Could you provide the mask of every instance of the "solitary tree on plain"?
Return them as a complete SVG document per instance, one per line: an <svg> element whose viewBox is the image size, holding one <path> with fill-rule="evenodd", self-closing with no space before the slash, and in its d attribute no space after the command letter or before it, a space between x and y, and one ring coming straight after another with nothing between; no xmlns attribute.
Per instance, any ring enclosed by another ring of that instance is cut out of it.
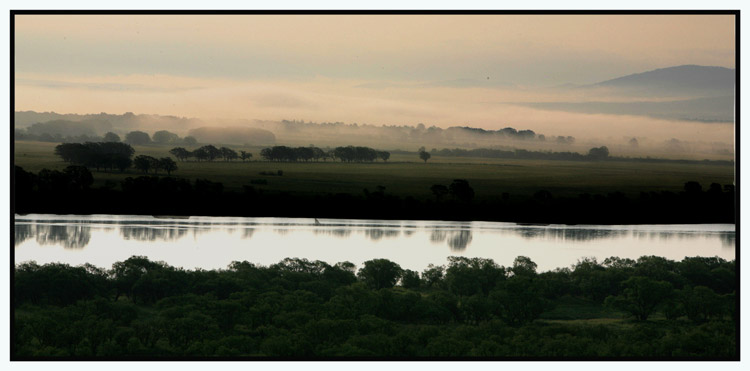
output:
<svg viewBox="0 0 750 371"><path fill-rule="evenodd" d="M424 150L424 146L419 152L419 157L426 163L428 159L432 158L431 157L430 153Z"/></svg>
<svg viewBox="0 0 750 371"><path fill-rule="evenodd" d="M168 157L165 157L158 160L158 167L165 171L169 174L170 176L172 171L174 171L178 169L177 165L175 161Z"/></svg>

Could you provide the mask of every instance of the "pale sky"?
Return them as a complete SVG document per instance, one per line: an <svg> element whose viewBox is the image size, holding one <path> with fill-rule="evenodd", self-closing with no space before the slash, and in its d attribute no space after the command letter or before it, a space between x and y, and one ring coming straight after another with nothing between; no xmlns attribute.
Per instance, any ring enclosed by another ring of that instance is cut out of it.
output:
<svg viewBox="0 0 750 371"><path fill-rule="evenodd" d="M505 104L515 102L571 100L548 88L568 83L587 84L664 67L691 64L735 68L734 16L717 15L264 15L139 15L16 15L15 23L16 110L56 111L62 113L134 113L166 114L203 118L288 119L410 125L420 122L441 126L466 125L489 128L517 126L536 130L598 119L589 115L550 117Z"/></svg>

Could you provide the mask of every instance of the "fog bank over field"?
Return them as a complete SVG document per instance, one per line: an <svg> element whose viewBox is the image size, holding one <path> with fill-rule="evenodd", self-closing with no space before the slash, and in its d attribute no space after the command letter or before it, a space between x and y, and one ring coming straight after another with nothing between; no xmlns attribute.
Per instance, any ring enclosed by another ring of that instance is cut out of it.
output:
<svg viewBox="0 0 750 371"><path fill-rule="evenodd" d="M243 145L280 145L333 147L351 145L369 146L381 149L414 151L424 146L427 150L449 148L488 148L508 150L519 149L543 151L587 153L590 148L606 145L614 156L733 160L734 153L732 140L733 124L671 121L632 116L612 115L584 115L573 113L557 112L552 115L548 112L520 106L511 105L508 110L519 125L511 125L495 130L464 126L451 126L446 128L420 123L413 125L376 125L364 123L320 122L293 120L205 119L127 113L123 115L105 114L86 115L38 113L32 111L16 112L16 139L33 140L34 136L51 135L58 137L58 142L71 141L70 137L87 136L91 139L72 139L72 141L95 140L111 130L123 137L130 131L140 130L152 135L157 131L166 129L182 137L192 136L200 143ZM592 128L605 120L610 129L599 135L591 135ZM576 126L565 125L572 121L578 122Z"/></svg>
<svg viewBox="0 0 750 371"><path fill-rule="evenodd" d="M51 119L94 122L100 128L111 126L121 130L171 130L186 136L191 130L214 127L237 131L259 128L271 131L279 143L331 145L357 144L412 149L420 147L517 147L546 150L586 150L586 146L608 145L630 155L688 155L692 158L725 158L733 154L734 128L734 70L720 67L678 66L624 76L591 85L527 86L499 83L490 78L437 81L399 81L349 80L318 77L311 79L265 81L235 81L224 79L187 78L166 75L152 76L129 75L112 78L104 87L89 78L67 78L64 84L51 84L45 78L24 75L20 80L18 102L31 102L34 95L50 98L29 106L45 106L55 112L88 112L94 107L105 112L116 112L124 106L143 112L171 112L180 116L99 114L82 116L44 115L25 117L23 113L16 113L16 126L24 127ZM519 131L530 130L553 140L516 143L508 138L486 141L487 137L468 132L439 135L409 131L420 124L427 128L470 127L493 131L510 127ZM579 147L558 146L554 138L574 136ZM84 99L62 103L64 97L72 87ZM290 126L283 120L339 124ZM223 135L241 144L241 136Z"/></svg>
<svg viewBox="0 0 750 371"><path fill-rule="evenodd" d="M734 137L735 17L731 15L164 15L78 16L73 15L20 15L15 18L15 111L96 114L82 118L49 116L35 121L15 117L20 129L52 120L89 121L99 131L111 126L112 130L172 131L183 137L202 127L204 140L230 140L236 144L260 143L243 139L254 129L268 130L265 141L296 145L362 145L387 149L506 147L559 151L585 151L594 146L609 145L615 154L732 158ZM534 139L474 131L449 128L468 127L492 132L510 127L519 132L534 131ZM302 122L306 125L290 125L282 121ZM311 126L309 122L340 124ZM62 123L70 131L77 125Z"/></svg>

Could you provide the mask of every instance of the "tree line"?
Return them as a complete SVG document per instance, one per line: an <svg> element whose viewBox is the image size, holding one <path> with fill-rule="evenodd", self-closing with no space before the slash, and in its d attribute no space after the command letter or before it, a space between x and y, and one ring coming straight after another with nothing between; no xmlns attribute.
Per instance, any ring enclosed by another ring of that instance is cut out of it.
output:
<svg viewBox="0 0 750 371"><path fill-rule="evenodd" d="M601 146L599 147L593 147L585 154L568 151L564 152L532 151L521 149L507 150L483 148L471 149L453 148L455 149L444 148L439 150L434 148L427 154L449 157L476 157L487 158L520 159L554 160L573 161L585 161L598 160L617 161L640 162L661 162L695 164L700 163L722 165L732 165L734 161L716 160L686 160L654 158L639 158L612 156L607 146Z"/></svg>
<svg viewBox="0 0 750 371"><path fill-rule="evenodd" d="M87 142L85 143L64 143L55 147L54 153L68 163L92 168L110 170L116 169L122 172L133 165L132 157L135 152L132 146L126 143L112 142Z"/></svg>
<svg viewBox="0 0 750 371"><path fill-rule="evenodd" d="M175 147L168 152L173 155L180 161L187 161L193 157L196 161L208 161L210 162L219 159L226 161L232 161L240 158L243 162L253 157L252 154L246 151L242 150L238 152L228 147L222 147L218 148L212 145L206 145L191 151L181 147Z"/></svg>
<svg viewBox="0 0 750 371"><path fill-rule="evenodd" d="M78 170L67 169L62 172L44 169L36 174L15 166L15 213L145 214L243 216L261 216L436 220L479 220L532 223L598 224L689 223L735 223L735 185L712 183L706 188L697 182L686 182L681 192L664 191L643 192L633 197L617 191L604 194L583 193L576 196L561 196L544 189L527 194L503 192L494 197L476 194L468 179L455 179L451 182L435 184L424 190L424 198L402 197L392 194L384 186L375 186L373 190L364 189L360 194L335 192L297 193L281 192L265 186L269 181L246 184L237 190L225 190L223 184L205 179L187 179L147 176L129 177L118 183L109 181L98 187L79 187L80 181L56 175L65 173L84 173ZM55 174L57 187L50 187L50 174ZM72 189L77 189L76 197L70 197L71 189L65 182L72 184Z"/></svg>
<svg viewBox="0 0 750 371"><path fill-rule="evenodd" d="M86 168L94 168L98 171L102 169L107 170L117 170L123 172L132 166L145 174L152 170L156 175L161 169L169 175L178 168L174 160L168 157L158 158L158 159L151 156L141 155L132 158L135 152L132 146L126 143L114 142L88 142L86 143L64 143L55 147L54 153L64 161L73 165L73 168L82 167L88 171Z"/></svg>
<svg viewBox="0 0 750 371"><path fill-rule="evenodd" d="M70 143L101 142L107 142L124 143L132 145L149 145L153 144L160 145L176 144L195 145L198 143L196 138L192 136L179 137L177 134L166 130L161 130L154 132L152 136L145 132L137 130L128 132L124 135L124 139L119 135L110 131L101 136L92 134L68 135L64 135L60 133L32 132L20 129L15 129L14 134L14 140L33 140L45 142Z"/></svg>
<svg viewBox="0 0 750 371"><path fill-rule="evenodd" d="M473 157L496 158L519 159L565 160L570 161L580 161L610 159L610 154L607 146L592 147L587 154L583 154L576 152L560 152L532 151L521 149L508 150L481 148L468 150L459 148L452 149L444 148L439 150L431 149L430 154L449 157Z"/></svg>
<svg viewBox="0 0 750 371"><path fill-rule="evenodd" d="M315 146L301 147L275 146L263 149L260 153L261 157L269 161L290 162L305 161L334 160L338 159L342 162L372 162L380 159L386 162L390 157L390 153L386 151L380 151L369 147L357 146L342 146L328 150L324 150Z"/></svg>
<svg viewBox="0 0 750 371"><path fill-rule="evenodd" d="M185 270L137 255L105 269L87 264L75 267L57 263L40 265L30 261L16 265L14 273L12 357L23 359L38 357L161 357L166 356L273 357L551 357L555 358L624 357L715 359L737 359L736 263L718 258L688 257L679 262L655 256L644 256L635 260L612 257L601 262L582 258L574 266L540 273L532 260L521 255L506 267L484 258L449 257L447 265L429 266L421 272L404 269L397 263L383 258L365 261L358 271L352 262L329 263L291 257L266 267L245 261L232 263L224 270Z"/></svg>

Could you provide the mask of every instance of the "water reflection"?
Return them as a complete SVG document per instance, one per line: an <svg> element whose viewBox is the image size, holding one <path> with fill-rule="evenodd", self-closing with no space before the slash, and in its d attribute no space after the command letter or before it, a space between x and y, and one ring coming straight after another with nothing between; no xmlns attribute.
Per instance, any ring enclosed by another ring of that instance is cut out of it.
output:
<svg viewBox="0 0 750 371"><path fill-rule="evenodd" d="M253 235L255 232L255 228L245 228L243 229L242 238L245 239L250 239Z"/></svg>
<svg viewBox="0 0 750 371"><path fill-rule="evenodd" d="M472 232L469 230L463 230L459 231L454 231L450 233L450 237L448 239L448 245L452 251L458 252L465 250L472 240Z"/></svg>
<svg viewBox="0 0 750 371"><path fill-rule="evenodd" d="M31 225L25 224L17 224L14 226L15 244L16 246L20 244L26 240L34 236Z"/></svg>
<svg viewBox="0 0 750 371"><path fill-rule="evenodd" d="M526 228L519 228L512 231L518 234L522 237L530 239L537 239L541 238L545 239L558 240L587 241L598 239L611 239L629 236L630 231L625 230L603 229L554 228L550 227L528 227ZM643 232L649 234L652 232Z"/></svg>
<svg viewBox="0 0 750 371"><path fill-rule="evenodd" d="M166 241L174 241L179 239L186 235L188 231L186 228L176 227L158 227L128 226L120 227L120 232L123 238L127 240L148 241L153 241L157 240ZM193 231L198 232L202 229L197 228Z"/></svg>
<svg viewBox="0 0 750 371"><path fill-rule="evenodd" d="M438 229L436 228L431 232L430 237L430 241L435 244L441 244L447 237L447 231L446 231L442 229Z"/></svg>
<svg viewBox="0 0 750 371"><path fill-rule="evenodd" d="M282 245L290 241L286 236L309 236L311 240L333 238L353 241L362 238L382 246L399 245L417 249L430 244L442 246L445 252L464 253L472 243L479 249L488 244L503 248L514 247L501 242L505 238L515 238L514 245L521 246L517 240L552 242L552 246L573 246L589 248L591 242L598 240L606 243L617 240L632 241L636 244L664 242L673 244L703 239L726 249L734 248L736 241L732 225L660 226L610 226L518 225L509 223L469 222L345 220L323 219L319 222L309 219L259 218L213 218L203 217L173 220L147 217L107 216L73 217L42 215L38 218L25 216L17 218L14 230L15 246L24 244L33 245L33 240L40 246L57 245L69 249L80 249L91 243L93 231L97 235L118 234L121 239L142 242L176 242L191 232L195 241L199 241L198 236L204 234L224 239L250 239L259 234L278 234L273 240ZM406 237L414 240L406 243Z"/></svg>
<svg viewBox="0 0 750 371"><path fill-rule="evenodd" d="M391 229L373 228L365 229L365 235L374 241L378 241L384 237L389 238L399 237L401 231L398 229Z"/></svg>
<svg viewBox="0 0 750 371"><path fill-rule="evenodd" d="M447 244L451 251L459 252L465 250L471 242L473 238L471 229L453 230L448 230L440 228L433 228L429 238L431 243L443 245L447 239Z"/></svg>
<svg viewBox="0 0 750 371"><path fill-rule="evenodd" d="M353 230L344 228L326 229L319 229L317 228L312 230L315 235L328 235L340 238L345 238L350 236Z"/></svg>
<svg viewBox="0 0 750 371"><path fill-rule="evenodd" d="M735 233L720 233L719 237L722 243L722 247L727 248L734 248L736 243L735 238Z"/></svg>
<svg viewBox="0 0 750 371"><path fill-rule="evenodd" d="M90 231L90 227L81 225L70 225L66 226L60 225L36 225L35 232L36 241L40 245L61 245L65 248L76 249L80 249L84 247L89 243L91 236Z"/></svg>

